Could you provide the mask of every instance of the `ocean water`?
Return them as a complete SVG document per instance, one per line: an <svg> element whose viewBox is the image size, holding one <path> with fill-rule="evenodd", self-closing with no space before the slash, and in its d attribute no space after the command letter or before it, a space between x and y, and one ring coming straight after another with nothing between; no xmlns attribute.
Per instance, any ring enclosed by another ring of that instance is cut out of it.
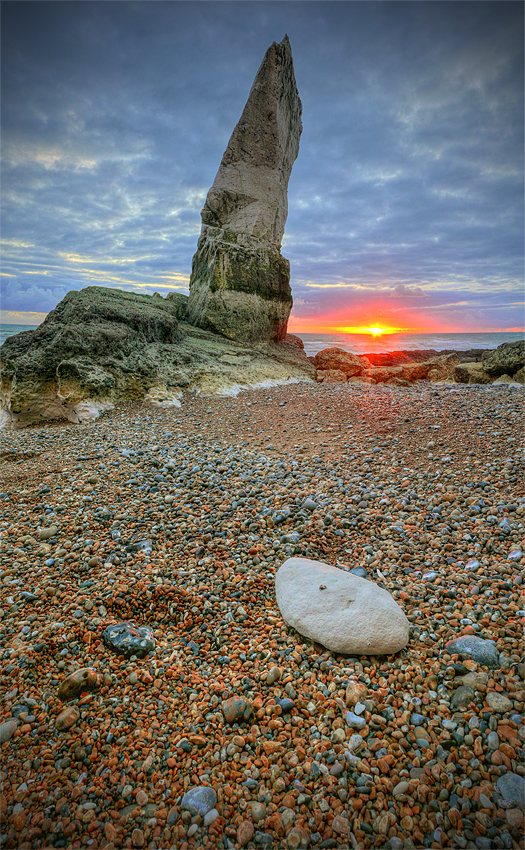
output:
<svg viewBox="0 0 525 850"><path fill-rule="evenodd" d="M32 325L28 325L10 324L0 323L0 346L9 337L17 334L21 332L30 330L34 330L36 326Z"/></svg>
<svg viewBox="0 0 525 850"><path fill-rule="evenodd" d="M338 347L355 354L377 353L404 350L421 350L432 349L438 351L450 349L461 351L472 349L493 349L506 342L513 342L524 338L524 334L517 332L505 333L479 333L387 334L375 336L368 334L348 334L342 333L326 334L300 333L294 334L303 340L306 354L312 356L325 348ZM8 324L0 324L0 345L9 337L24 331L32 330L37 326Z"/></svg>
<svg viewBox="0 0 525 850"><path fill-rule="evenodd" d="M505 333L448 333L414 334L397 333L374 336L367 334L352 334L338 333L330 334L296 333L303 341L306 355L313 356L323 349L338 347L354 354L376 353L409 350L452 350L463 351L471 349L494 349L504 343L517 341L524 338L524 334L517 332Z"/></svg>

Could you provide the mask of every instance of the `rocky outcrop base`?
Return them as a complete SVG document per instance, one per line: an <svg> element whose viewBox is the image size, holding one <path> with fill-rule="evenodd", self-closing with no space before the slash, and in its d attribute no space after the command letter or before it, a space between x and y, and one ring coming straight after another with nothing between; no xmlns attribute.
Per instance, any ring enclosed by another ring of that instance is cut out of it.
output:
<svg viewBox="0 0 525 850"><path fill-rule="evenodd" d="M313 379L316 371L292 335L283 344L271 343L247 346L192 326L177 317L185 317L186 298L137 295L98 287L90 287L79 292L70 292L38 328L7 339L1 349L1 426L15 428L54 419L62 419L77 423L91 420L120 401L137 400L163 407L178 405L184 391L234 395L243 389Z"/></svg>
<svg viewBox="0 0 525 850"><path fill-rule="evenodd" d="M188 315L191 323L233 340L244 341L274 340L281 341L285 335L292 302L289 262L282 256L278 248L262 244L258 239L244 235L237 235L216 227L203 227L203 233L199 240L198 249L193 259Z"/></svg>

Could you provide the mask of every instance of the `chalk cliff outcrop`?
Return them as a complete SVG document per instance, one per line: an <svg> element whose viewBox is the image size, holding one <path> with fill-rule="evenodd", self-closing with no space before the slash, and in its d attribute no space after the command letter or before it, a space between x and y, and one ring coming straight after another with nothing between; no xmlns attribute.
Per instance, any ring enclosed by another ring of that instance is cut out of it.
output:
<svg viewBox="0 0 525 850"><path fill-rule="evenodd" d="M162 406L178 403L183 391L235 394L241 388L312 378L316 371L293 337L281 344L265 343L256 347L234 342L186 323L187 297L178 294L146 296L98 287L69 292L40 326L7 339L0 350L1 397L0 402L0 424L17 427L52 419L63 419L75 422L88 421L118 401L143 400Z"/></svg>
<svg viewBox="0 0 525 850"><path fill-rule="evenodd" d="M287 188L292 166L297 156L302 128L301 118L302 108L296 84L289 41L286 35L281 43L273 43L267 52L257 74L241 117L234 130L201 213L202 229L192 266L188 315L191 323L229 338L242 341L283 340L292 303L289 262L280 253L287 213Z"/></svg>

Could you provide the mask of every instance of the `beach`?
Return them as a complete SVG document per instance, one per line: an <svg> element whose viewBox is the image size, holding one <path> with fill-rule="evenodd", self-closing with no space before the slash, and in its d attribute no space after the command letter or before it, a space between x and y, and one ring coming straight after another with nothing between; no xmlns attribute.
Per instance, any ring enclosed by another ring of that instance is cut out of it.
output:
<svg viewBox="0 0 525 850"><path fill-rule="evenodd" d="M119 405L91 423L56 422L0 434L2 551L2 715L0 719L2 845L21 850L40 848L283 848L519 848L524 829L525 665L523 661L525 521L522 388L504 385L443 385L421 382L405 387L304 383L241 392L237 397L183 394L180 407L160 408L145 404ZM347 570L360 566L369 580L388 590L409 618L411 639L401 653L376 657L338 655L301 636L284 622L275 599L275 575L283 561L293 556L323 561ZM120 621L151 629L154 646L142 657L119 655L102 637L107 627ZM78 674L66 694L64 679L89 667L83 689Z"/></svg>

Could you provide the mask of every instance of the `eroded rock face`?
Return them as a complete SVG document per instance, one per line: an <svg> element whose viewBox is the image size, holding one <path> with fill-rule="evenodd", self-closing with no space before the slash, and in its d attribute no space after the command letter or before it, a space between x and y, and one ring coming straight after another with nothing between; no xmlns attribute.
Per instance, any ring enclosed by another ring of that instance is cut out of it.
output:
<svg viewBox="0 0 525 850"><path fill-rule="evenodd" d="M409 624L405 615L390 593L372 582L351 574L326 563L303 558L291 558L283 563L276 575L276 596L278 605L284 620L302 635L318 642L332 651L355 655L378 655L396 653L409 642Z"/></svg>
<svg viewBox="0 0 525 850"><path fill-rule="evenodd" d="M318 370L322 371L329 370L337 370L344 373L347 377L352 377L360 375L370 367L370 361L364 356L359 357L338 347L334 347L329 349L324 349L316 354L314 360L314 364Z"/></svg>
<svg viewBox="0 0 525 850"><path fill-rule="evenodd" d="M504 343L494 350L483 353L483 368L490 376L497 377L504 375L512 376L525 366L525 340L520 340L510 343Z"/></svg>
<svg viewBox="0 0 525 850"><path fill-rule="evenodd" d="M287 215L287 187L293 163L297 157L302 126L301 119L302 108L295 80L290 44L287 35L280 44L274 42L268 50L257 74L241 117L234 130L201 213L203 223L197 251L193 259L190 283L189 318L191 323L236 340L280 340L284 338L292 302L289 262L279 253Z"/></svg>
<svg viewBox="0 0 525 850"><path fill-rule="evenodd" d="M261 343L257 348L228 340L185 323L187 297L174 293L166 297L139 295L101 287L89 287L79 292L70 292L36 329L8 338L0 349L1 388L0 425L16 428L51 419L64 419L74 422L89 421L118 401L143 400L156 406L178 406L184 390L213 394L234 394L244 388L313 378L315 370L294 337L281 343Z"/></svg>

